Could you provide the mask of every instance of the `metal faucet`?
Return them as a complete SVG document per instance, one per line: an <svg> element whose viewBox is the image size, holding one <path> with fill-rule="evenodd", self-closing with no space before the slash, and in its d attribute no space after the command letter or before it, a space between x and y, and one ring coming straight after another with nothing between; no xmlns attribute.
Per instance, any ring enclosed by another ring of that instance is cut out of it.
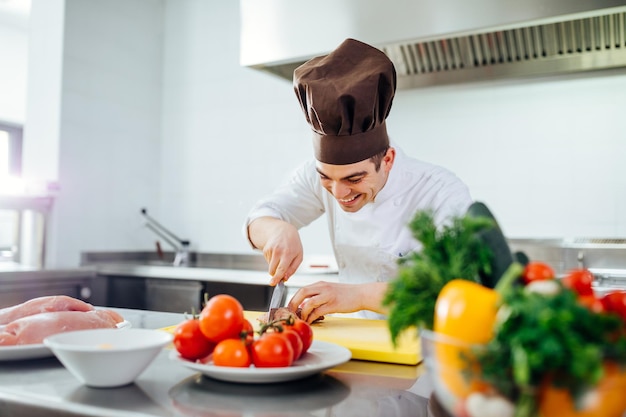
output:
<svg viewBox="0 0 626 417"><path fill-rule="evenodd" d="M156 234L176 250L175 258L173 262L173 266L189 266L189 255L190 241L181 239L163 226L153 218L147 214L147 209L142 208L141 213L146 220L145 226Z"/></svg>

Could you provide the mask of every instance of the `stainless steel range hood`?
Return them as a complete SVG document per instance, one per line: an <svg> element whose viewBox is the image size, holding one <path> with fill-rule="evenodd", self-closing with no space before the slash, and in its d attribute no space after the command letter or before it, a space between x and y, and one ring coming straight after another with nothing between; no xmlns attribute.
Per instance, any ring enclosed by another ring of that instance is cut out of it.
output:
<svg viewBox="0 0 626 417"><path fill-rule="evenodd" d="M386 53L395 64L398 75L398 88L402 89L453 83L505 78L539 76L626 67L626 0L332 0L317 0L313 3L296 0L241 0L241 65L266 71L291 81L294 68L311 58L328 53L346 38L355 38L378 47Z"/></svg>

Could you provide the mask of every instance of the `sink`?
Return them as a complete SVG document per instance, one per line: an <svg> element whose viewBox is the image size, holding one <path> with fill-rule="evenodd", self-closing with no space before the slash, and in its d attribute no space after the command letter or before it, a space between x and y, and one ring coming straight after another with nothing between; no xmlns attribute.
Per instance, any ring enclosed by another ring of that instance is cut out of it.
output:
<svg viewBox="0 0 626 417"><path fill-rule="evenodd" d="M189 264L185 266L174 266L173 262L175 254L172 252L164 252L164 259L159 259L157 252L147 251L126 251L122 252L83 252L81 255L81 265L108 264L120 264L183 268L195 268L228 269L258 271L267 271L267 264L262 255L246 254L231 254L209 253L189 252Z"/></svg>
<svg viewBox="0 0 626 417"><path fill-rule="evenodd" d="M150 260L146 261L130 262L131 264L144 265L151 266L168 267L172 267L174 266L173 261L157 260ZM186 265L186 267L194 267L197 265L188 264L190 265Z"/></svg>
<svg viewBox="0 0 626 417"><path fill-rule="evenodd" d="M174 266L174 252L164 252L164 259L159 259L156 252L140 251L127 251L125 252L82 252L81 265L120 265L166 267L177 268L198 268L255 271L267 272L268 266L262 255L250 254L208 253L190 252L188 265L182 266ZM337 275L337 265L325 258L317 259L312 258L298 269L299 274L317 274Z"/></svg>

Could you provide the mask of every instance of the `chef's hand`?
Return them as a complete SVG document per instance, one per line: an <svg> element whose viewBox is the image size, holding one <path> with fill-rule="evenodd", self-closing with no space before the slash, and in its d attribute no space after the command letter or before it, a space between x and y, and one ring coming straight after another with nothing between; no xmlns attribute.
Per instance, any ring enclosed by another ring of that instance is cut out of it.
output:
<svg viewBox="0 0 626 417"><path fill-rule="evenodd" d="M378 282L358 284L333 283L321 281L299 289L293 296L288 305L289 310L294 311L301 307L301 318L310 323L327 314L340 313L350 313L362 310L368 310L383 314L388 312L386 308L381 305L387 288L387 283Z"/></svg>
<svg viewBox="0 0 626 417"><path fill-rule="evenodd" d="M274 286L281 280L287 281L295 272L303 261L303 248L298 230L291 224L276 218L266 217L261 217L253 221L248 227L249 237L254 246L262 250L265 259L269 266L268 271L271 276L270 285Z"/></svg>

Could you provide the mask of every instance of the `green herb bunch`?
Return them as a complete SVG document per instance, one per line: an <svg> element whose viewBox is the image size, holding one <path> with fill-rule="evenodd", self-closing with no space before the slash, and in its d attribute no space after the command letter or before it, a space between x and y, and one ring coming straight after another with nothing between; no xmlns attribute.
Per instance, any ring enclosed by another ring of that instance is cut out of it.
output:
<svg viewBox="0 0 626 417"><path fill-rule="evenodd" d="M482 231L494 227L494 223L487 218L465 216L451 218L448 223L440 227L436 226L433 211L417 211L409 225L414 238L422 244L421 251L412 253L400 260L398 276L390 282L382 304L391 308L387 319L393 343L404 329L414 326L433 329L435 302L440 291L447 282L459 278L480 282L481 274L489 275L491 271L491 252L476 236Z"/></svg>

